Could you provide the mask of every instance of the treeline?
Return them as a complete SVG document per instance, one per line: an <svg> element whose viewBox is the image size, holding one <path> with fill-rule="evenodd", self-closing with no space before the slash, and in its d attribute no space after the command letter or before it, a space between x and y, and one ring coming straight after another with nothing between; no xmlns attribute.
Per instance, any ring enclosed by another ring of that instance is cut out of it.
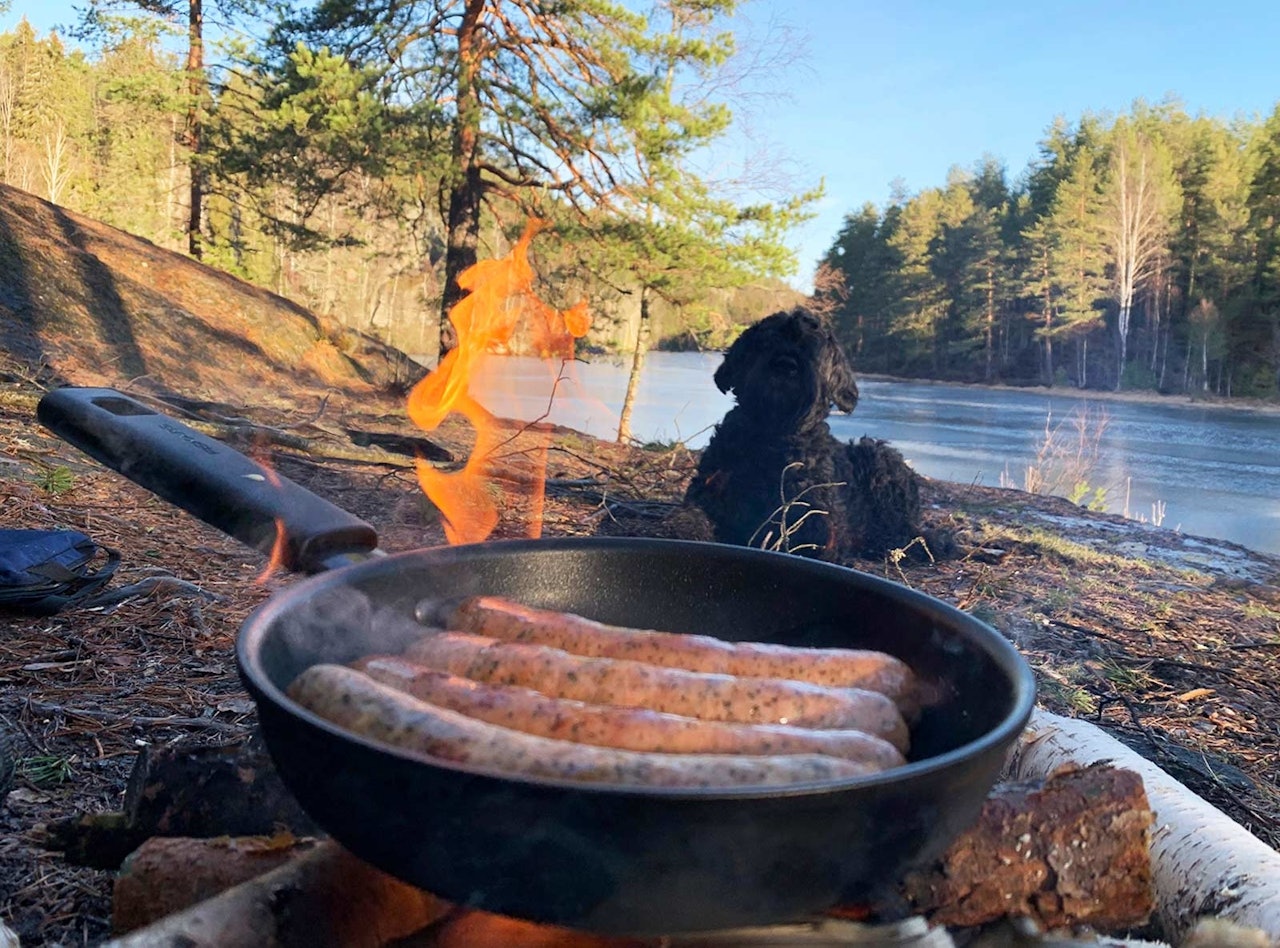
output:
<svg viewBox="0 0 1280 948"><path fill-rule="evenodd" d="M721 20L734 6L720 0L654 0L654 19L568 7L551 9L519 0L380 0L265 6L229 0L205 6L224 26L239 16L235 41L218 47L188 19L187 4L90 0L75 27L84 48L71 48L56 34L39 37L25 20L0 37L0 180L236 274L412 353L436 353L448 281L474 258L503 254L531 215L551 221L552 234L535 242L536 262L554 302L565 306L586 295L597 317L589 344L603 350L632 350L640 336L670 345L716 347L747 323L797 297L781 280L795 264L781 239L812 196L754 205L730 203L681 171L683 156L723 133L730 119L725 104L687 93L734 54ZM467 57L456 46L469 28L481 38ZM531 57L544 65L538 76L520 73Z"/></svg>
<svg viewBox="0 0 1280 948"><path fill-rule="evenodd" d="M1026 174L1011 185L1001 164L988 157L969 170L953 169L944 187L895 195L886 208L868 205L847 217L825 260L824 296L861 371L938 379L1258 397L1277 396L1280 355L1280 107L1264 122L1190 116L1174 101L1152 106L1139 102L1125 115L1054 122Z"/></svg>

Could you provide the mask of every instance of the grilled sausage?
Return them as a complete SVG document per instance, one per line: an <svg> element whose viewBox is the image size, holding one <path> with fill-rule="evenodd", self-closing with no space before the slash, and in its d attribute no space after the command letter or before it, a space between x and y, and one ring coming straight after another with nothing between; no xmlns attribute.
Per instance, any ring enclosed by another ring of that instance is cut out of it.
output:
<svg viewBox="0 0 1280 948"><path fill-rule="evenodd" d="M775 786L860 776L872 772L870 766L821 755L757 756L660 754L613 749L539 737L478 720L420 700L374 680L354 669L338 665L316 665L305 670L287 689L295 701L338 726L370 739L442 760L497 770L515 776L602 782L628 786L707 787Z"/></svg>
<svg viewBox="0 0 1280 948"><path fill-rule="evenodd" d="M857 689L831 688L803 682L696 672L631 661L578 656L546 646L503 642L462 633L441 632L427 636L408 647L404 657L439 670L488 683L523 686L550 695L593 703L637 707L711 720L860 730L885 739L904 752L907 745L907 727L895 704L884 694Z"/></svg>
<svg viewBox="0 0 1280 948"><path fill-rule="evenodd" d="M491 685L430 669L397 656L371 656L352 664L371 678L425 701L486 722L545 737L630 750L675 753L725 753L755 755L820 753L863 763L878 771L905 764L902 754L887 741L857 730L819 730L777 725L755 725L703 720L644 709L595 704L548 696L524 687Z"/></svg>
<svg viewBox="0 0 1280 948"><path fill-rule="evenodd" d="M446 628L507 641L546 645L584 656L624 659L697 671L743 676L794 679L827 686L860 688L887 694L910 716L919 708L915 678L910 668L898 658L879 651L838 648L810 648L751 642L730 642L710 636L625 628L602 623L571 614L525 606L500 597L476 595L446 607L442 616Z"/></svg>

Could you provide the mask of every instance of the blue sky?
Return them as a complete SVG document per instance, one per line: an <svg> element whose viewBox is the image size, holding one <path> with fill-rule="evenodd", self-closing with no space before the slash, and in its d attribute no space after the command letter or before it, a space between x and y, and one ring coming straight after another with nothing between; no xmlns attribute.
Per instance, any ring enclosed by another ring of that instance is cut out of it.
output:
<svg viewBox="0 0 1280 948"><path fill-rule="evenodd" d="M909 191L942 184L951 165L970 166L988 152L1004 161L1013 179L1037 153L1037 143L1056 114L1075 119L1086 110L1124 111L1136 97L1155 102L1171 93L1181 97L1189 111L1219 116L1269 114L1280 100L1280 4L1272 0L1230 0L1224 3L1133 0L1055 4L1038 0L867 3L861 0L758 0L743 11L758 31L772 20L789 26L804 38L808 59L782 85L789 95L752 119L793 159L802 183L825 179L827 193L817 218L798 235L803 279L832 241L845 214L867 202L886 203L893 179L902 178Z"/></svg>
<svg viewBox="0 0 1280 948"><path fill-rule="evenodd" d="M816 219L796 233L793 243L802 261L797 283L806 285L815 261L833 241L844 215L868 201L884 204L897 177L912 191L942 183L951 165L971 165L988 152L1003 160L1014 178L1036 154L1036 144L1056 114L1074 119L1087 110L1123 111L1138 96L1153 102L1177 94L1191 111L1220 116L1269 114L1280 99L1280 1L1240 0L1216 5L1199 0L1110 0L1106 2L1050 3L1043 0L894 0L882 4L855 0L753 0L742 7L744 37L779 35L801 60L758 79L754 86L771 94L742 106L740 136L715 155L730 175L745 160L799 189L825 179L827 193ZM41 32L72 19L72 0L15 0L0 24L6 30L24 13Z"/></svg>

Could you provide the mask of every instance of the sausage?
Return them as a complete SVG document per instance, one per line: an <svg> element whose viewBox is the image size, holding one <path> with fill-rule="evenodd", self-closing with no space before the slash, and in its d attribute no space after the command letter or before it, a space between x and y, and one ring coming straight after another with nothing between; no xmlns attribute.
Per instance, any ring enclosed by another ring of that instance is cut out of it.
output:
<svg viewBox="0 0 1280 948"><path fill-rule="evenodd" d="M598 747L535 736L481 721L417 699L346 666L325 664L309 667L287 689L292 699L333 724L370 739L442 760L497 770L516 776L610 783L627 786L685 787L692 788L769 786L841 779L871 773L869 766L816 754L777 756L696 755L649 753Z"/></svg>
<svg viewBox="0 0 1280 948"><path fill-rule="evenodd" d="M904 752L907 745L907 727L893 700L880 693L856 689L826 687L804 682L697 672L631 661L578 656L546 646L503 642L462 633L442 632L427 636L409 646L404 657L436 669L487 683L523 686L550 695L592 703L637 707L711 720L860 730L885 739Z"/></svg>
<svg viewBox="0 0 1280 948"><path fill-rule="evenodd" d="M786 678L830 686L860 688L887 694L910 716L918 710L917 684L911 668L900 659L879 651L841 648L810 648L751 642L730 642L710 636L625 628L602 623L567 613L528 607L500 597L476 595L447 606L440 617L448 629L509 641L547 645L580 655L631 660L698 671L752 677Z"/></svg>
<svg viewBox="0 0 1280 948"><path fill-rule="evenodd" d="M703 720L644 709L595 704L548 696L524 687L491 685L431 669L396 656L370 656L352 664L371 678L425 701L486 722L541 736L621 749L675 753L723 753L761 755L820 753L865 764L878 771L905 764L903 756L891 743L859 730L809 729L777 725L755 725Z"/></svg>

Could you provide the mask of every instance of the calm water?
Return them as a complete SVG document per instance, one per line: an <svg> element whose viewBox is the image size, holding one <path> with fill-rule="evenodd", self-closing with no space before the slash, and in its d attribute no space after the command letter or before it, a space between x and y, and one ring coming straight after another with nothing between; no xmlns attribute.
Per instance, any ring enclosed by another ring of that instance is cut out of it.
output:
<svg viewBox="0 0 1280 948"><path fill-rule="evenodd" d="M1068 442L1077 438L1072 422L1077 412L1088 411L1094 430L1104 420L1090 484L1107 488L1108 510L1124 513L1127 486L1129 514L1154 519L1153 505L1164 504L1163 525L1189 534L1227 539L1258 550L1280 553L1280 415L1229 409L1100 401L1032 392L989 391L957 386L863 380L858 408L851 416L832 415L831 428L839 438L873 435L893 442L921 474L946 480L999 487L1003 478L1021 488L1026 466L1034 462L1048 419ZM525 419L542 418L600 437L614 437L630 362L600 358L568 367L552 398L553 376L534 358L489 359L483 376L494 395L485 402L497 414ZM720 354L650 353L633 418L633 435L640 440L683 441L693 448L706 444L714 424L733 404L713 386L712 375L721 360Z"/></svg>

